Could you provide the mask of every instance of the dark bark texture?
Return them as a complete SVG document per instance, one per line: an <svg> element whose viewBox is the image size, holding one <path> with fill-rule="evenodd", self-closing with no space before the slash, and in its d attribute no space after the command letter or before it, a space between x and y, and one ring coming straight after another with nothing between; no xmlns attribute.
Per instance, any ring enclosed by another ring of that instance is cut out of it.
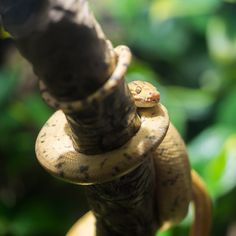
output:
<svg viewBox="0 0 236 236"><path fill-rule="evenodd" d="M116 58L112 46L105 37L101 29L95 20L88 7L87 1L80 0L69 1L70 5L66 1L54 0L48 1L44 4L44 8L36 16L39 22L40 20L44 21L39 23L30 31L16 40L18 47L23 55L32 63L35 72L39 77L47 86L52 95L56 97L59 101L69 101L83 99L95 91L104 84L114 70Z"/></svg>
<svg viewBox="0 0 236 236"><path fill-rule="evenodd" d="M93 154L102 153L119 147L128 141L136 132L140 126L140 120L136 113L136 109L126 84L122 80L108 96L101 97L101 99L97 101L95 100L90 103L85 103L83 109L78 112L67 115L67 119L71 127L74 144L75 149L82 153L89 154Z"/></svg>
<svg viewBox="0 0 236 236"><path fill-rule="evenodd" d="M97 219L97 236L128 236L132 235L139 236L152 236L155 232L155 228L153 222L153 218L154 210L152 201L155 187L154 178L154 172L152 160L148 159L142 165L130 173L114 181L107 183L90 186L86 186L86 190L90 205Z"/></svg>

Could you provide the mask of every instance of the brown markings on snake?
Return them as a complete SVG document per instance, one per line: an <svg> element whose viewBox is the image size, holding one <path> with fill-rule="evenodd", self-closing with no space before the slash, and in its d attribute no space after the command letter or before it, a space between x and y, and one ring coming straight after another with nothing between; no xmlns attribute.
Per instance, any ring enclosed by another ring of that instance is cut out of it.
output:
<svg viewBox="0 0 236 236"><path fill-rule="evenodd" d="M104 166L107 160L107 158L103 160L100 164L100 165L101 170Z"/></svg>
<svg viewBox="0 0 236 236"><path fill-rule="evenodd" d="M85 174L87 171L88 173L89 167L88 165L81 165L79 168L79 172L83 174Z"/></svg>
<svg viewBox="0 0 236 236"><path fill-rule="evenodd" d="M49 127L49 122L46 122L44 126L47 127Z"/></svg>
<svg viewBox="0 0 236 236"><path fill-rule="evenodd" d="M58 109L60 106L60 104L56 102L54 104L54 108Z"/></svg>
<svg viewBox="0 0 236 236"><path fill-rule="evenodd" d="M156 138L156 136L155 135L151 135L150 137L149 135L149 140L155 140Z"/></svg>
<svg viewBox="0 0 236 236"><path fill-rule="evenodd" d="M121 170L118 166L114 166L112 169L112 173L110 174L114 177L118 175L117 174L121 172Z"/></svg>
<svg viewBox="0 0 236 236"><path fill-rule="evenodd" d="M125 153L123 155L128 161L129 159L129 161L133 159L132 155Z"/></svg>
<svg viewBox="0 0 236 236"><path fill-rule="evenodd" d="M42 138L46 136L46 132L39 137Z"/></svg>
<svg viewBox="0 0 236 236"><path fill-rule="evenodd" d="M55 166L58 170L58 174L62 179L64 176L63 166L66 164L65 161L60 161L60 162L55 165ZM61 156L57 159L61 159L63 157Z"/></svg>
<svg viewBox="0 0 236 236"><path fill-rule="evenodd" d="M67 122L64 126L64 131L70 138L71 133L71 129L68 123Z"/></svg>
<svg viewBox="0 0 236 236"><path fill-rule="evenodd" d="M61 169L59 172L59 175L62 179L64 177L64 173Z"/></svg>
<svg viewBox="0 0 236 236"><path fill-rule="evenodd" d="M112 168L116 173L119 173L121 171L119 167L117 166L116 166Z"/></svg>
<svg viewBox="0 0 236 236"><path fill-rule="evenodd" d="M63 169L61 168L65 165L65 161L64 161L57 163L55 166L56 168L61 169Z"/></svg>
<svg viewBox="0 0 236 236"><path fill-rule="evenodd" d="M163 155L165 151L165 149L161 148L159 149L158 149L157 153L159 156L163 156Z"/></svg>

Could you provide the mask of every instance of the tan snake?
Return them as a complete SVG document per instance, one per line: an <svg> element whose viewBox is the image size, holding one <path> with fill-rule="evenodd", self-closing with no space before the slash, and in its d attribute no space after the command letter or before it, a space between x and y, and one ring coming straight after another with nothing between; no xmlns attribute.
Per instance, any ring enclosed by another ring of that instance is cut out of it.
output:
<svg viewBox="0 0 236 236"><path fill-rule="evenodd" d="M203 182L195 171L190 171L188 156L184 142L173 125L171 123L165 137L162 142L153 153L153 157L156 174L156 196L155 203L157 207L157 213L158 222L160 222L160 227L163 229L167 228L180 222L185 216L188 210L189 202L193 200L195 211L195 218L192 226L190 235L195 236L208 236L210 232L211 218L211 201ZM138 110L155 106L159 102L160 94L152 84L142 81L133 81L128 84L130 90L135 100L135 104L138 108Z"/></svg>

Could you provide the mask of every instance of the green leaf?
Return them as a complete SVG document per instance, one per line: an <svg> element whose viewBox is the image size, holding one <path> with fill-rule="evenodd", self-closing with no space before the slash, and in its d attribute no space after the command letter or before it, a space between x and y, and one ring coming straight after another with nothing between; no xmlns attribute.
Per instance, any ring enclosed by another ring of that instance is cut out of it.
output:
<svg viewBox="0 0 236 236"><path fill-rule="evenodd" d="M234 130L230 127L217 125L219 126L214 126L204 131L188 145L189 152L192 165L199 173L203 178L207 185L209 191L214 199L215 199L227 193L236 186L236 174L235 170L236 162L236 130Z"/></svg>
<svg viewBox="0 0 236 236"><path fill-rule="evenodd" d="M236 134L235 134L227 138L224 144L221 152L210 162L208 164L205 168L204 175L207 181L209 188L210 191L215 198L224 195L234 188L236 185L236 173L235 169L236 163Z"/></svg>
<svg viewBox="0 0 236 236"><path fill-rule="evenodd" d="M156 234L156 236L172 236L173 234L172 235L172 230L165 230L167 231L162 231L161 233L161 231Z"/></svg>
<svg viewBox="0 0 236 236"><path fill-rule="evenodd" d="M138 0L140 1L132 0L121 0L117 1L110 1L108 2L110 11L111 11L113 15L117 17L120 21L124 22L129 23L133 22L145 9L146 6L147 8L146 0Z"/></svg>
<svg viewBox="0 0 236 236"><path fill-rule="evenodd" d="M2 107L9 99L13 93L16 86L16 84L17 78L18 78L15 70L9 70L3 69L5 70L0 71L0 107Z"/></svg>
<svg viewBox="0 0 236 236"><path fill-rule="evenodd" d="M222 99L222 100L219 104L216 116L216 121L222 124L227 125L234 127L236 126L236 119L235 121L236 113L236 87L235 87L230 91L228 91L226 95Z"/></svg>
<svg viewBox="0 0 236 236"><path fill-rule="evenodd" d="M0 27L0 39L6 39L11 38L11 35L6 31L5 30L1 25Z"/></svg>
<svg viewBox="0 0 236 236"><path fill-rule="evenodd" d="M207 128L188 144L188 149L190 157L191 163L195 166L201 166L202 162L204 164L212 159L220 153L223 147L223 145L227 138L234 132L231 127L229 127L221 125L214 125L214 126Z"/></svg>
<svg viewBox="0 0 236 236"><path fill-rule="evenodd" d="M169 117L171 121L174 125L176 128L180 133L182 137L185 137L186 131L187 115L184 109L180 107L175 105L175 103L170 102L172 101L167 102L163 101L163 103L167 108L169 116ZM168 95L166 99L167 101L168 99Z"/></svg>
<svg viewBox="0 0 236 236"><path fill-rule="evenodd" d="M165 60L169 60L177 57L185 53L189 46L189 42L190 36L187 32L185 27L176 20L175 19L171 19L167 21L161 22L153 21L152 23L148 18L139 19L138 25L132 25L132 27L127 30L129 34L128 40L129 44L134 45L142 50L142 54L147 55L151 58L164 58Z"/></svg>
<svg viewBox="0 0 236 236"><path fill-rule="evenodd" d="M176 106L180 107L185 110L186 113L189 119L193 119L194 120L204 116L208 114L209 110L213 104L214 100L214 98L211 94L199 89L192 89L184 87L174 86L167 86L166 89L170 98L167 98L172 100L173 101L171 102L176 104Z"/></svg>
<svg viewBox="0 0 236 236"><path fill-rule="evenodd" d="M38 202L34 202L25 204L23 209L18 210L15 217L10 226L11 231L13 235L24 236L29 235L44 235L44 232L59 232L56 228L54 220L55 220L55 214L49 205L36 201Z"/></svg>
<svg viewBox="0 0 236 236"><path fill-rule="evenodd" d="M8 220L4 217L0 216L0 235L7 235L9 224Z"/></svg>
<svg viewBox="0 0 236 236"><path fill-rule="evenodd" d="M219 0L190 0L186 1L182 0L155 0L151 5L150 10L151 16L160 20L167 20L168 18L177 17L184 17L189 16L202 15L210 13L217 9L220 5L221 1Z"/></svg>
<svg viewBox="0 0 236 236"><path fill-rule="evenodd" d="M140 61L134 59L132 63L129 68L128 73L126 76L126 81L129 82L133 81L134 80L141 80L146 81L152 84L158 88L159 91L159 87L161 87L160 83L158 83L159 78L157 74L146 64Z"/></svg>
<svg viewBox="0 0 236 236"><path fill-rule="evenodd" d="M34 94L28 97L27 98L24 103L28 114L33 124L34 123L37 127L41 127L50 116L52 113L52 108L51 110L48 106L42 99L39 95Z"/></svg>
<svg viewBox="0 0 236 236"><path fill-rule="evenodd" d="M12 105L9 110L10 114L17 120L22 123L23 123L30 125L28 126L33 125L39 128L43 125L44 122L48 119L52 112L50 108L44 103L39 95L32 94L32 95L25 97L23 101L18 101L12 104Z"/></svg>
<svg viewBox="0 0 236 236"><path fill-rule="evenodd" d="M226 162L226 167L224 172L221 178L220 182L222 189L221 193L222 195L228 192L236 186L236 173L235 169L236 165L236 132L235 134L230 136L226 141L224 147L225 156Z"/></svg>
<svg viewBox="0 0 236 236"><path fill-rule="evenodd" d="M231 25L232 24L222 17L213 17L209 22L207 29L207 40L210 53L213 59L220 63L225 64L230 64L235 62L236 58L236 33L234 25L235 24Z"/></svg>

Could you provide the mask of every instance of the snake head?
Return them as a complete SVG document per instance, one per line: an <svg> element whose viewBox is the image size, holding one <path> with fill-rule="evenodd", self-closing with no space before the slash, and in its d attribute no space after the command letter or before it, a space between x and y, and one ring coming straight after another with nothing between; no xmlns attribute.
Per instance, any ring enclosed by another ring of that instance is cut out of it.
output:
<svg viewBox="0 0 236 236"><path fill-rule="evenodd" d="M155 87L151 84L147 82L143 81L133 81L129 83L128 86L133 97L135 102L135 105L138 107L152 107L156 105L159 102L160 98L160 94Z"/></svg>

